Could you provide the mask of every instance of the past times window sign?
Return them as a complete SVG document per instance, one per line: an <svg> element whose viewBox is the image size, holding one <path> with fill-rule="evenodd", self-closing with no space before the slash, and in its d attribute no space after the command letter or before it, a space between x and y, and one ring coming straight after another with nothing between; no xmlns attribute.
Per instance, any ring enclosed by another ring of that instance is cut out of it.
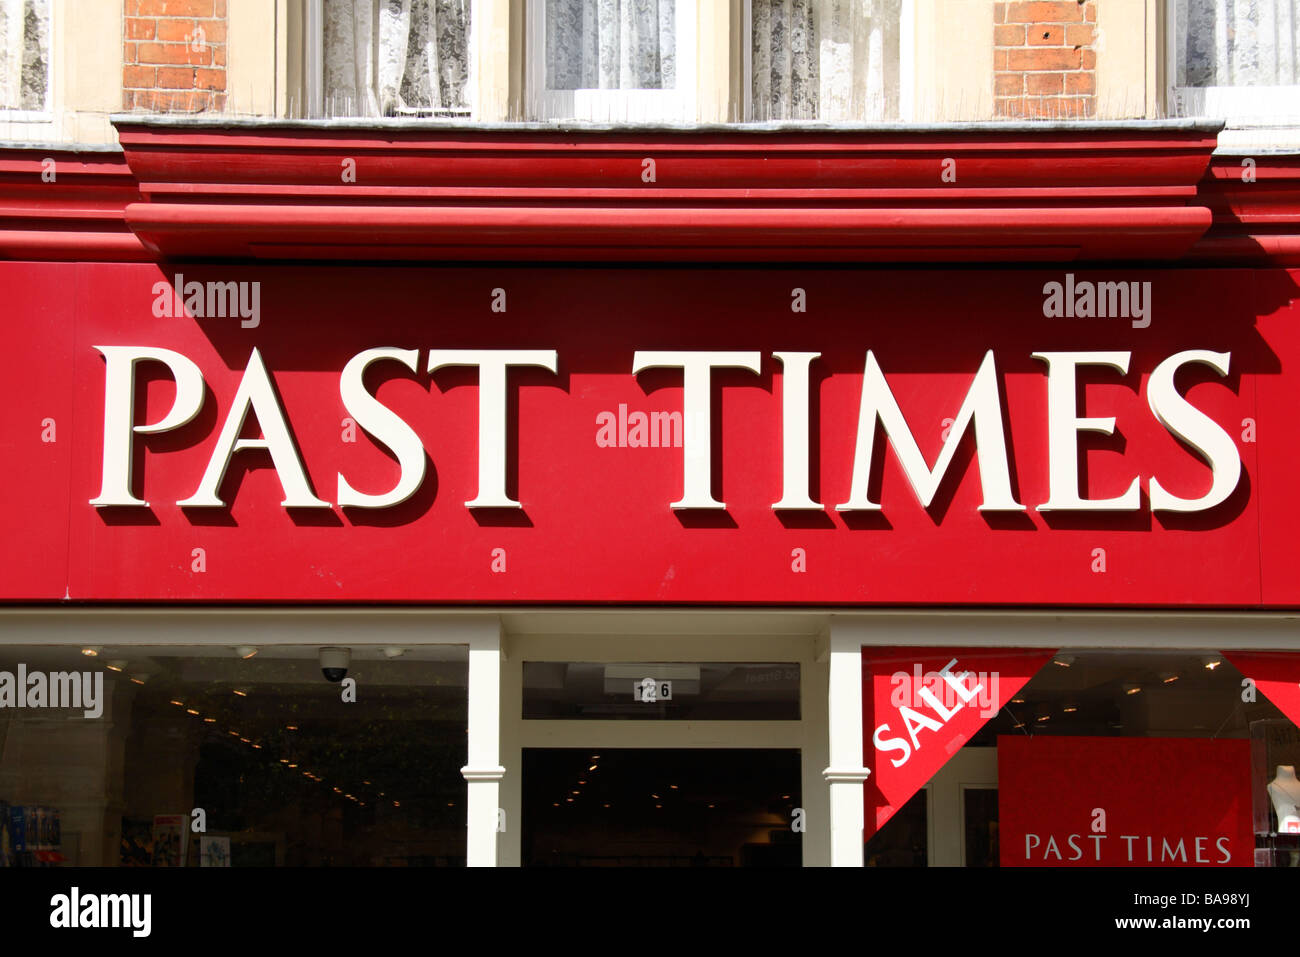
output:
<svg viewBox="0 0 1300 957"><path fill-rule="evenodd" d="M1004 866L1103 867L1159 867L1254 866L1254 842L1251 808L1250 741L1230 739L1044 736L1001 736L998 741L998 774L1000 863Z"/></svg>

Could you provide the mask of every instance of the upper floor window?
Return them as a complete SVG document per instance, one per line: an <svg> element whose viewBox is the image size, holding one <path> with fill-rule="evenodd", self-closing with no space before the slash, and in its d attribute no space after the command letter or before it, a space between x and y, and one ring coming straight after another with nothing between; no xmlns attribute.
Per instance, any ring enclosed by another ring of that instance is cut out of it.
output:
<svg viewBox="0 0 1300 957"><path fill-rule="evenodd" d="M695 0L530 0L527 8L529 95L532 115L539 119L575 119L617 122L690 122L694 120L697 7Z"/></svg>
<svg viewBox="0 0 1300 957"><path fill-rule="evenodd" d="M747 0L748 119L756 120L882 121L900 118L900 38L905 0Z"/></svg>
<svg viewBox="0 0 1300 957"><path fill-rule="evenodd" d="M1170 33L1174 104L1183 115L1207 115L1236 120L1293 124L1300 120L1300 0L1177 0L1169 5L1173 16Z"/></svg>
<svg viewBox="0 0 1300 957"><path fill-rule="evenodd" d="M313 104L313 111L330 116L447 116L468 115L470 0L319 0L322 70L320 101Z"/></svg>
<svg viewBox="0 0 1300 957"><path fill-rule="evenodd" d="M0 0L0 110L42 114L50 111L50 0Z"/></svg>

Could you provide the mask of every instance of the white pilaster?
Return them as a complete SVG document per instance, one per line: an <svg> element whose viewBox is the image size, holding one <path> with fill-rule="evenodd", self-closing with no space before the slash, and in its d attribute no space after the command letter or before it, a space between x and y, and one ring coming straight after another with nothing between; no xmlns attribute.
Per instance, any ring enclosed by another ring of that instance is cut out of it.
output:
<svg viewBox="0 0 1300 957"><path fill-rule="evenodd" d="M863 863L864 796L862 784L871 772L863 766L862 705L862 666L861 639L855 630L849 633L832 618L830 636L830 650L828 708L830 765L822 772L829 788L831 851L831 866L861 867Z"/></svg>
<svg viewBox="0 0 1300 957"><path fill-rule="evenodd" d="M468 763L461 771L467 782L468 801L467 820L467 866L495 867L497 863L497 832L500 783L505 773L499 759L501 639L499 622L492 629L476 630L469 641L468 692Z"/></svg>

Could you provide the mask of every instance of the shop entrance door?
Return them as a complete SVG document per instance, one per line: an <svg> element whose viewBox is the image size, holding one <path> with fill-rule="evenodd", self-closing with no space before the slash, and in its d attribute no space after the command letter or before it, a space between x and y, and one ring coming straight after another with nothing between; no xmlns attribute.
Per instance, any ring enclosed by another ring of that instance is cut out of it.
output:
<svg viewBox="0 0 1300 957"><path fill-rule="evenodd" d="M525 866L668 867L801 866L804 811L800 797L801 763L799 749L617 749L523 748L523 803L522 862Z"/></svg>

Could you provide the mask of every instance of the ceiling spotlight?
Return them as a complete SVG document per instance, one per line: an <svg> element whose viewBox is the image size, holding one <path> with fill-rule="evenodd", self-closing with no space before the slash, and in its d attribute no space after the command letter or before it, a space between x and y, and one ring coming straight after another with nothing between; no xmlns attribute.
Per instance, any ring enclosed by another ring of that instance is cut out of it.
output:
<svg viewBox="0 0 1300 957"><path fill-rule="evenodd" d="M1159 677L1163 684L1169 684L1179 679L1179 674L1172 672L1161 672Z"/></svg>
<svg viewBox="0 0 1300 957"><path fill-rule="evenodd" d="M1074 713L1079 710L1077 704L1071 702L1064 704L1063 711L1065 713Z"/></svg>
<svg viewBox="0 0 1300 957"><path fill-rule="evenodd" d="M109 670L116 672L123 672L128 663L127 661L121 660L115 660L113 661L106 662L105 667Z"/></svg>
<svg viewBox="0 0 1300 957"><path fill-rule="evenodd" d="M234 649L240 658L245 660L250 659L258 654L259 649L252 646L239 646Z"/></svg>
<svg viewBox="0 0 1300 957"><path fill-rule="evenodd" d="M180 700L175 699L171 699L169 703L179 707L184 707L184 702Z"/></svg>
<svg viewBox="0 0 1300 957"><path fill-rule="evenodd" d="M596 764L592 764L588 769L589 772L597 769L597 765Z"/></svg>
<svg viewBox="0 0 1300 957"><path fill-rule="evenodd" d="M197 709L187 708L186 710L188 714L197 716L201 713Z"/></svg>
<svg viewBox="0 0 1300 957"><path fill-rule="evenodd" d="M215 723L217 719L214 717L206 717L203 719L205 723Z"/></svg>
<svg viewBox="0 0 1300 957"><path fill-rule="evenodd" d="M1024 704L1026 700L1024 697L1014 697L1011 699L1011 703L1018 704Z"/></svg>
<svg viewBox="0 0 1300 957"><path fill-rule="evenodd" d="M138 685L144 685L148 679L148 675L134 675L130 677L130 681Z"/></svg>
<svg viewBox="0 0 1300 957"><path fill-rule="evenodd" d="M295 725L287 725L286 728L287 731L297 731L299 726Z"/></svg>
<svg viewBox="0 0 1300 957"><path fill-rule="evenodd" d="M1139 693L1141 690L1141 686L1137 684L1129 683L1121 685L1121 688L1126 695L1131 695Z"/></svg>
<svg viewBox="0 0 1300 957"><path fill-rule="evenodd" d="M1053 660L1053 663L1062 667L1070 667L1076 660L1076 656L1071 654L1057 655Z"/></svg>
<svg viewBox="0 0 1300 957"><path fill-rule="evenodd" d="M402 656L406 653L406 649L398 647L385 647L383 651L384 656L391 659L397 658Z"/></svg>
<svg viewBox="0 0 1300 957"><path fill-rule="evenodd" d="M1040 713L1036 715L1035 720L1040 723L1050 720L1050 714L1046 713Z"/></svg>
<svg viewBox="0 0 1300 957"><path fill-rule="evenodd" d="M93 657L98 656L102 651L102 647L96 646L90 646L81 648L81 652L84 656Z"/></svg>
<svg viewBox="0 0 1300 957"><path fill-rule="evenodd" d="M1222 663L1221 659L1217 656L1210 655L1201 657L1201 662L1205 669L1213 671Z"/></svg>
<svg viewBox="0 0 1300 957"><path fill-rule="evenodd" d="M248 697L249 691L245 688L233 688L232 690L235 695L242 697Z"/></svg>

